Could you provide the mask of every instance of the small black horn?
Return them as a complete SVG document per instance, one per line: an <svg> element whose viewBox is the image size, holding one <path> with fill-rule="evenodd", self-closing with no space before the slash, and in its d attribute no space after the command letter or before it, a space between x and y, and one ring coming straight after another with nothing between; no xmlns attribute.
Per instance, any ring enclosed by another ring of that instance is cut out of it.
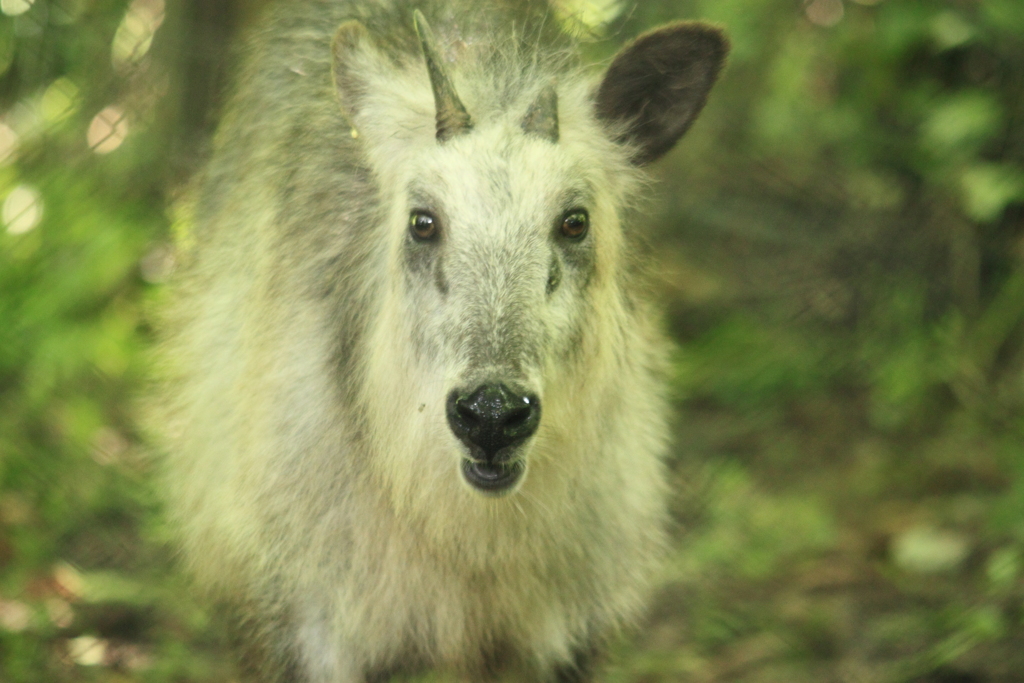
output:
<svg viewBox="0 0 1024 683"><path fill-rule="evenodd" d="M436 111L436 137L438 141L444 142L458 135L472 130L472 120L458 96L445 69L437 47L436 40L424 16L419 10L415 10L413 16L416 31L420 39L434 95Z"/></svg>
<svg viewBox="0 0 1024 683"><path fill-rule="evenodd" d="M529 108L521 124L524 132L538 135L556 144L559 139L558 110L558 98L554 83L551 83L542 90Z"/></svg>

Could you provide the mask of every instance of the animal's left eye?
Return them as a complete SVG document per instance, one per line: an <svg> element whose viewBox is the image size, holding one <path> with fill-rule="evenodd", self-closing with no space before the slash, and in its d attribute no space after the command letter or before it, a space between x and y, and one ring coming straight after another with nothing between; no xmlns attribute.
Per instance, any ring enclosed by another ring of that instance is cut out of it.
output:
<svg viewBox="0 0 1024 683"><path fill-rule="evenodd" d="M589 216L586 210L582 209L573 209L566 213L563 217L561 225L561 232L565 237L576 240L582 239L587 233L589 226Z"/></svg>
<svg viewBox="0 0 1024 683"><path fill-rule="evenodd" d="M410 221L409 226L410 232L414 239L422 242L434 240L438 234L438 222L436 218L428 212L415 210L410 213Z"/></svg>

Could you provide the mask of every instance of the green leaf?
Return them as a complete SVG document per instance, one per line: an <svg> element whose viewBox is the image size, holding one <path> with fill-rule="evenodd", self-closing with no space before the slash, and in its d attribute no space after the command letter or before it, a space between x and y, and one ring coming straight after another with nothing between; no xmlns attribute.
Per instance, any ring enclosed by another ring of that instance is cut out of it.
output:
<svg viewBox="0 0 1024 683"><path fill-rule="evenodd" d="M960 178L963 195L964 210L969 217L979 222L986 222L998 219L1006 206L1011 202L1024 199L1024 172L1017 167L1007 164L978 164L967 169Z"/></svg>
<svg viewBox="0 0 1024 683"><path fill-rule="evenodd" d="M976 153L978 149L998 133L1003 123L1003 113L997 100L989 93L982 91L971 91L956 94L937 104L922 123L920 144L925 151L938 158L960 158Z"/></svg>

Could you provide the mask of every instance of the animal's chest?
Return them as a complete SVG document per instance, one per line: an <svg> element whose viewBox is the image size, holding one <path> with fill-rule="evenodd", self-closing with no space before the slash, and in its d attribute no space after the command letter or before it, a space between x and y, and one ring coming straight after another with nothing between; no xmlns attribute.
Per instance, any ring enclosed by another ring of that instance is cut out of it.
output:
<svg viewBox="0 0 1024 683"><path fill-rule="evenodd" d="M373 562L366 565L363 581L348 581L342 589L347 595L342 613L350 617L342 628L349 632L346 639L362 644L366 660L400 667L404 662L464 670L490 670L521 666L526 657L533 661L566 661L576 643L583 639L588 616L575 598L578 587L570 576L553 567L535 564L529 548L523 548L522 557L506 556L505 560L471 570L410 545L398 551L393 543L383 543L387 548L379 557L389 564L373 569ZM358 594L349 587L361 584Z"/></svg>

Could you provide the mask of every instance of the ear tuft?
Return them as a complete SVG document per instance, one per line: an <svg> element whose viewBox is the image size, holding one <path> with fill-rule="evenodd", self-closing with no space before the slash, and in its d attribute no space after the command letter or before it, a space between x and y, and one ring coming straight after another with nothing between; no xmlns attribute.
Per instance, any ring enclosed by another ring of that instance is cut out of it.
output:
<svg viewBox="0 0 1024 683"><path fill-rule="evenodd" d="M597 93L596 112L599 118L612 124L621 132L618 142L629 143L637 148L632 161L638 165L650 163L670 150L691 125L705 104L707 96L723 65L728 51L728 42L721 30L702 22L682 22L659 28L642 35L618 53L606 73Z"/></svg>
<svg viewBox="0 0 1024 683"><path fill-rule="evenodd" d="M335 32L332 42L332 77L342 110L355 133L354 123L360 101L365 93L364 81L356 76L358 69L355 63L366 48L373 45L366 27L357 20L351 20L341 24Z"/></svg>

